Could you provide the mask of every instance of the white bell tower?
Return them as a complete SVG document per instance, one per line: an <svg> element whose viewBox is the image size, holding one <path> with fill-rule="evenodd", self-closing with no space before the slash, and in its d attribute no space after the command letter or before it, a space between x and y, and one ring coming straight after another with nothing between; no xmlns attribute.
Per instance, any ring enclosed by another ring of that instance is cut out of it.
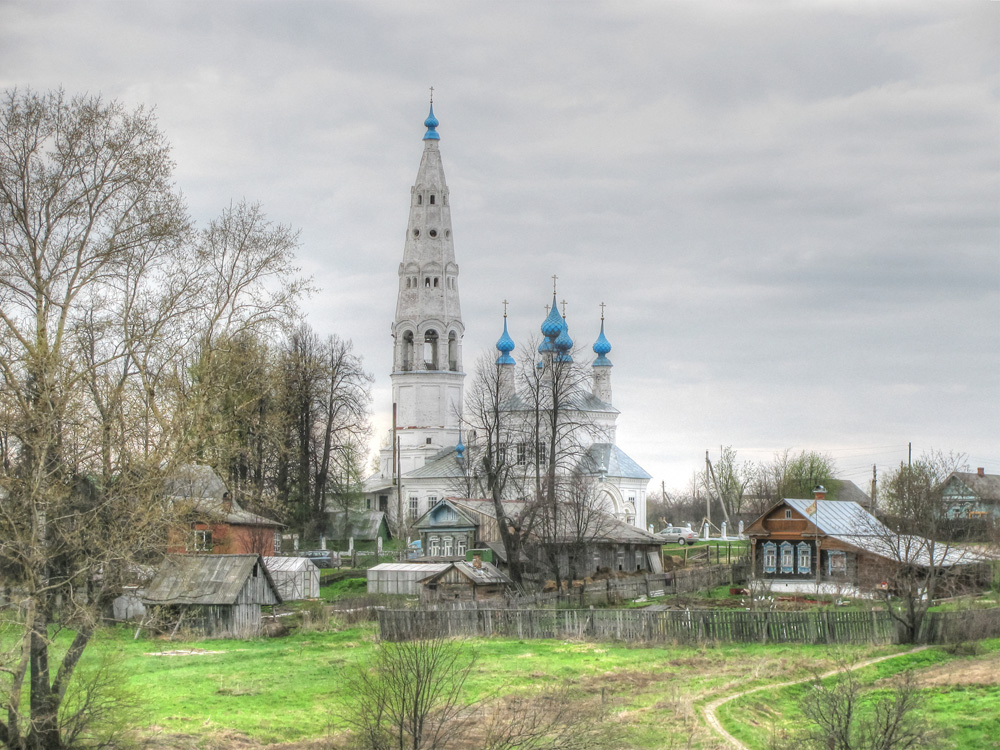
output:
<svg viewBox="0 0 1000 750"><path fill-rule="evenodd" d="M391 327L394 344L392 394L395 407L400 469L403 475L423 465L430 456L459 442L463 399L462 341L464 333L460 307L458 283L459 268L455 261L448 191L439 150L439 137L431 99L430 112L425 122L424 148L415 183L411 190L411 200L402 261L399 267L399 283L395 319ZM391 448L382 451L383 475L392 475Z"/></svg>

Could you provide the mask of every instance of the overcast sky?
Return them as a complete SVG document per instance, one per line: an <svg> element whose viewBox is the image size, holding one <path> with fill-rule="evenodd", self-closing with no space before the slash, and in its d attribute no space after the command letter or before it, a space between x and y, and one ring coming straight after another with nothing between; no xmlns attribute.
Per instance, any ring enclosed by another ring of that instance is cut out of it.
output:
<svg viewBox="0 0 1000 750"><path fill-rule="evenodd" d="M259 200L272 219L301 229L300 262L321 289L305 306L314 329L350 338L377 379L373 404L380 433L389 426L392 316L412 185L420 159L429 88L433 85L460 272L466 370L501 334L502 300L509 299L510 333L519 344L537 332L557 273L573 339L589 348L599 331L600 303L605 301L615 404L620 410L618 444L669 489L684 487L709 450L732 444L744 460L766 460L785 448L829 452L843 475L867 488L873 462L882 471L930 448L966 452L971 464L1000 474L1000 2L669 3L665 2L15 2L0 0L0 80L2 87L63 88L155 107L176 159L176 179L196 220L206 222L234 199Z"/></svg>

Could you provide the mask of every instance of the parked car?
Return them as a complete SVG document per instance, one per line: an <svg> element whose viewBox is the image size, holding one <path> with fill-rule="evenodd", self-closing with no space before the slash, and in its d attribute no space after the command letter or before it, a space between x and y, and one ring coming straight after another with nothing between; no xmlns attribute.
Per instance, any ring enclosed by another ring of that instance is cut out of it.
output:
<svg viewBox="0 0 1000 750"><path fill-rule="evenodd" d="M327 550L307 550L300 553L300 555L312 561L317 568L333 568L333 557L331 551Z"/></svg>
<svg viewBox="0 0 1000 750"><path fill-rule="evenodd" d="M697 535L693 530L682 527L667 527L659 532L658 535L665 543L673 543L683 545L697 541Z"/></svg>

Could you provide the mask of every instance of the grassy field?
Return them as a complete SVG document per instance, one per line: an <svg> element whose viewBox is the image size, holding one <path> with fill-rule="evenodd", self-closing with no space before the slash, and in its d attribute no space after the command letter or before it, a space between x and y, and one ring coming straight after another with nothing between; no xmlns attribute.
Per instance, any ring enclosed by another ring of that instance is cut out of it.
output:
<svg viewBox="0 0 1000 750"><path fill-rule="evenodd" d="M299 742L298 747L342 747L344 709L353 700L344 687L343 672L369 655L377 638L373 625L335 631L299 632L285 638L251 641L204 641L184 643L150 639L131 640L132 630L111 630L87 656L94 660L103 651L114 653L124 676L123 682L141 700L140 723L144 735L162 748L257 748L273 743ZM550 641L480 640L465 644L479 652L479 660L465 688L469 697L537 692L548 687L564 686L577 701L603 699L609 711L608 729L616 748L717 748L697 710L709 698L832 668L839 658L857 659L901 651L901 647L836 649L814 646L627 647L611 644ZM870 674L873 684L897 669L913 668L927 674L930 718L940 728L949 730L955 748L996 748L1000 730L995 720L1000 699L997 671L1000 641L984 643L982 655L962 656L938 648L888 662ZM728 729L755 748L768 748L770 734L794 730L798 687L779 692L765 691L746 701L727 704L720 716ZM950 682L949 674L967 673L971 668L980 679Z"/></svg>

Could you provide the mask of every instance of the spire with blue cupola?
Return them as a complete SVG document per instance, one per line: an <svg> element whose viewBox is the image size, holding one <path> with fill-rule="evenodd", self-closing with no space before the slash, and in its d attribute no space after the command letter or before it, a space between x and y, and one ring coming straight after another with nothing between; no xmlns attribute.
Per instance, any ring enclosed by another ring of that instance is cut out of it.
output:
<svg viewBox="0 0 1000 750"><path fill-rule="evenodd" d="M506 310L508 304L507 300L504 300L503 333L496 345L496 349L500 352L500 356L496 360L496 365L514 365L515 361L510 353L516 347L508 332L507 323L507 314Z"/></svg>
<svg viewBox="0 0 1000 750"><path fill-rule="evenodd" d="M592 392L595 397L608 404L612 403L612 393L610 379L610 372L613 365L606 355L610 352L612 347L605 334L605 318L604 314L605 302L600 304L601 310L601 327L599 336L593 346L593 351L598 355L592 364L592 371L593 381Z"/></svg>

